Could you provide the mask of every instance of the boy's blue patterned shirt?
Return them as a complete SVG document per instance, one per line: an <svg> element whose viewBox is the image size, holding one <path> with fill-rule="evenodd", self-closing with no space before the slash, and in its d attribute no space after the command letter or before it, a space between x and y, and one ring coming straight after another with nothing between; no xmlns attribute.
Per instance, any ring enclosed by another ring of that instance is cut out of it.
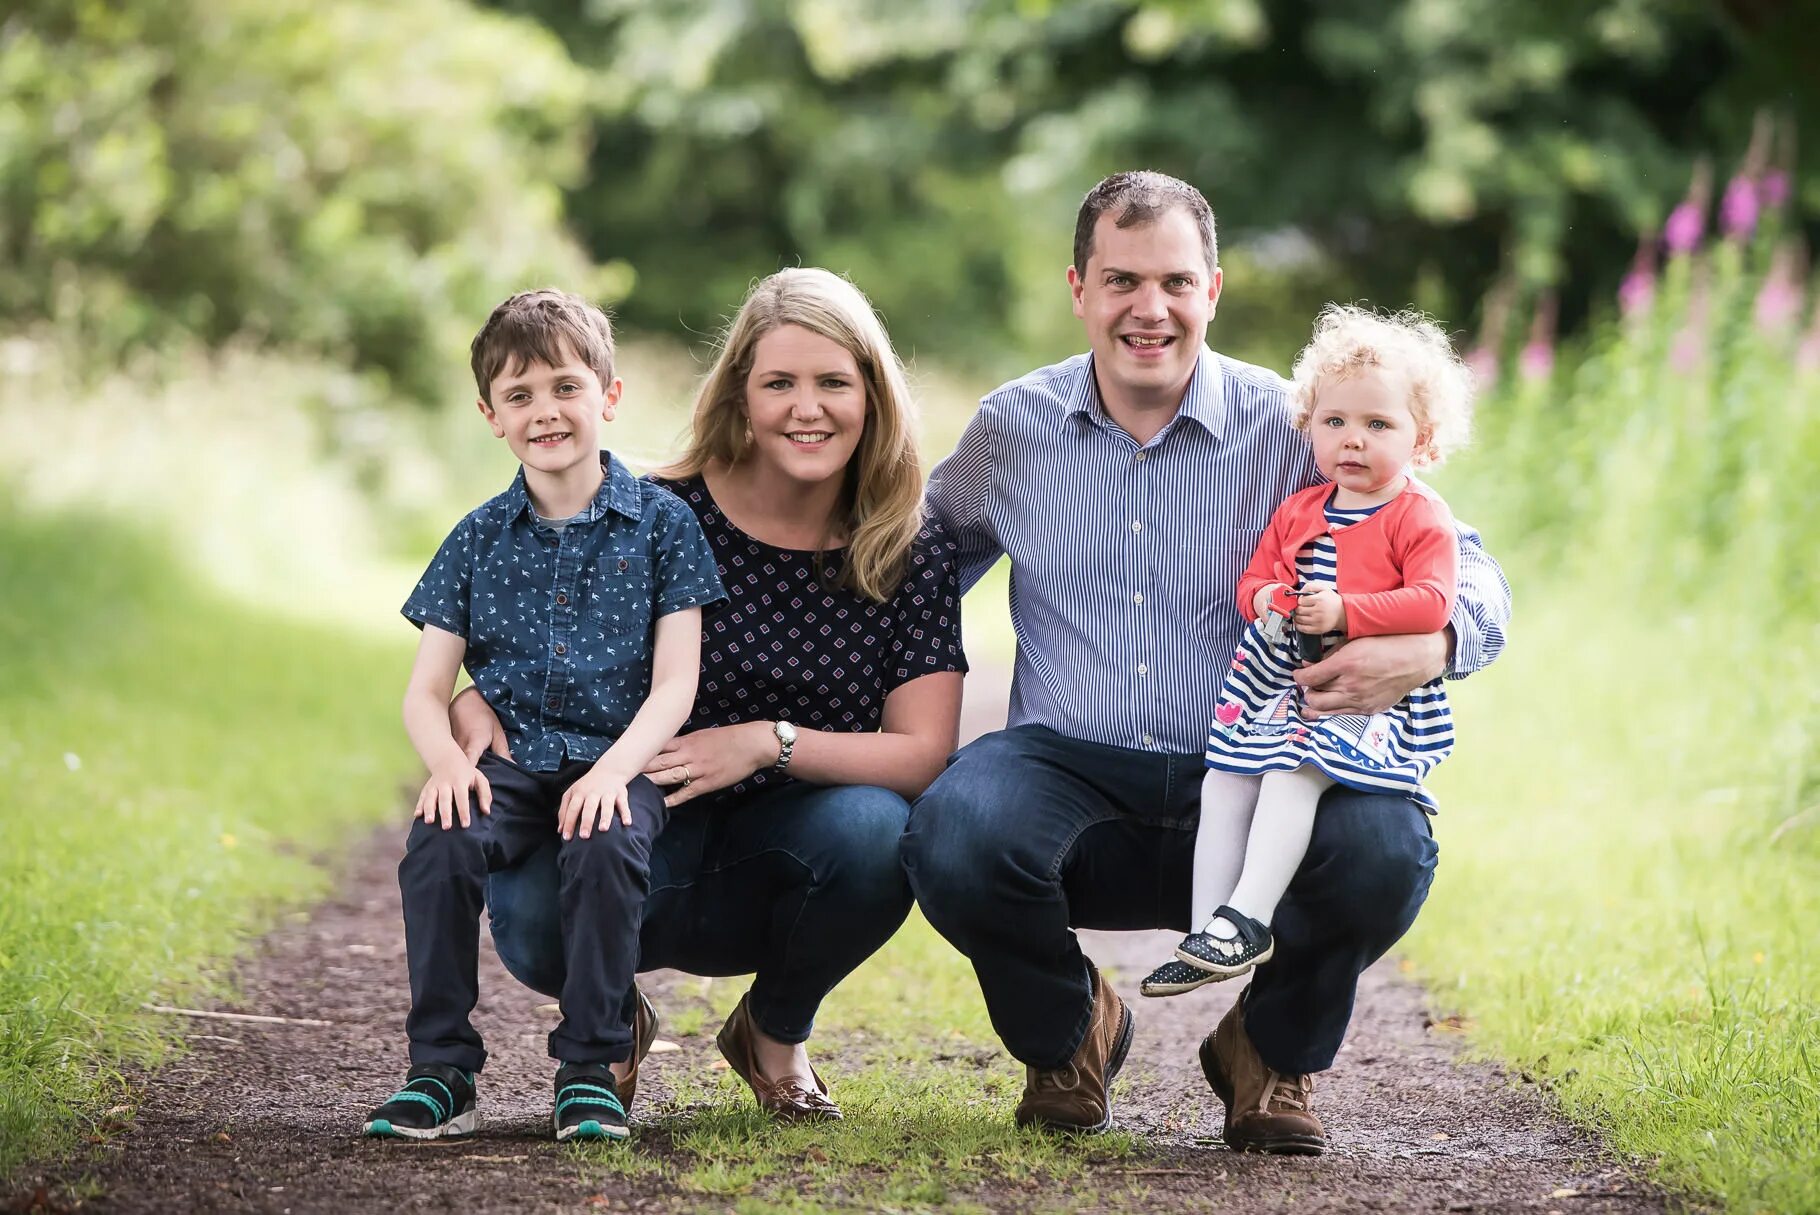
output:
<svg viewBox="0 0 1820 1215"><path fill-rule="evenodd" d="M517 761L529 770L554 771L566 760L595 761L622 734L650 692L654 621L674 611L712 604L725 598L713 556L694 513L674 494L635 477L616 457L602 451L605 477L591 506L559 530L536 521L521 468L510 488L466 516L450 533L401 611L417 625L431 624L467 639L464 663L477 689L500 718Z"/></svg>

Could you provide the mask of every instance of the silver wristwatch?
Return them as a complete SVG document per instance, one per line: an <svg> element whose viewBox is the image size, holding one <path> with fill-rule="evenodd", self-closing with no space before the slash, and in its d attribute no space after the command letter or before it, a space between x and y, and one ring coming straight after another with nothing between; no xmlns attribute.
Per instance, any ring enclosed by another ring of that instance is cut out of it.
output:
<svg viewBox="0 0 1820 1215"><path fill-rule="evenodd" d="M779 745L779 755L773 770L780 772L785 771L791 760L794 746L799 733L791 722L784 720L778 720L772 723L772 729Z"/></svg>

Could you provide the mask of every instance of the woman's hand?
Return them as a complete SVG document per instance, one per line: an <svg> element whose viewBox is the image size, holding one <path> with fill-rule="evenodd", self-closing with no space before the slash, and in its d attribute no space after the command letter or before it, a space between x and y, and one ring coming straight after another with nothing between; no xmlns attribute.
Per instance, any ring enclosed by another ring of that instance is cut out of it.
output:
<svg viewBox="0 0 1820 1215"><path fill-rule="evenodd" d="M506 759L512 758L505 733L498 718L476 688L469 686L456 695L449 708L449 723L452 736L471 763L478 763L480 756L489 750Z"/></svg>
<svg viewBox="0 0 1820 1215"><path fill-rule="evenodd" d="M769 722L753 721L730 726L707 728L672 738L645 768L644 774L666 791L665 806L676 807L698 796L727 788L777 761L780 746Z"/></svg>

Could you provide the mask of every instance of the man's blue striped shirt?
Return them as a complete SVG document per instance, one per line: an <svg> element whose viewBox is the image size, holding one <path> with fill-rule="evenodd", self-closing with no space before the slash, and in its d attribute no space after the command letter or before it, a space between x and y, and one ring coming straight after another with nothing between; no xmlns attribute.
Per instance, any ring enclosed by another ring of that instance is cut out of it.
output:
<svg viewBox="0 0 1820 1215"><path fill-rule="evenodd" d="M1069 737L1130 748L1196 755L1203 750L1218 691L1244 624L1235 602L1235 586L1278 504L1319 479L1307 438L1289 424L1286 382L1276 374L1203 349L1178 414L1149 442L1140 445L1107 415L1098 397L1090 354L1034 371L986 396L954 452L935 467L926 504L958 544L962 590L970 589L1003 553L1011 558L1010 613L1018 644L1008 724L1041 724ZM1459 596L1451 622L1457 638L1451 675L1460 676L1487 666L1501 650L1510 610L1509 585L1472 530L1462 527Z"/></svg>

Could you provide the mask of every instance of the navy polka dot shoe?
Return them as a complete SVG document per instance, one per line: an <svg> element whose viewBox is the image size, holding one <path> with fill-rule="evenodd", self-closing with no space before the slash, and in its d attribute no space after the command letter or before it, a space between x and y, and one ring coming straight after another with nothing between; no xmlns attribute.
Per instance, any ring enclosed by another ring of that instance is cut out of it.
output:
<svg viewBox="0 0 1820 1215"><path fill-rule="evenodd" d="M1217 978L1230 978L1246 973L1270 959L1274 953L1274 939L1267 926L1222 904L1214 913L1214 918L1224 919L1238 931L1238 938L1225 941L1206 932L1197 932L1186 936L1176 951L1176 958Z"/></svg>
<svg viewBox="0 0 1820 1215"><path fill-rule="evenodd" d="M1147 997L1162 997L1181 994L1207 984L1221 981L1229 976L1210 972L1177 960L1171 960L1154 969L1139 985L1140 994Z"/></svg>

